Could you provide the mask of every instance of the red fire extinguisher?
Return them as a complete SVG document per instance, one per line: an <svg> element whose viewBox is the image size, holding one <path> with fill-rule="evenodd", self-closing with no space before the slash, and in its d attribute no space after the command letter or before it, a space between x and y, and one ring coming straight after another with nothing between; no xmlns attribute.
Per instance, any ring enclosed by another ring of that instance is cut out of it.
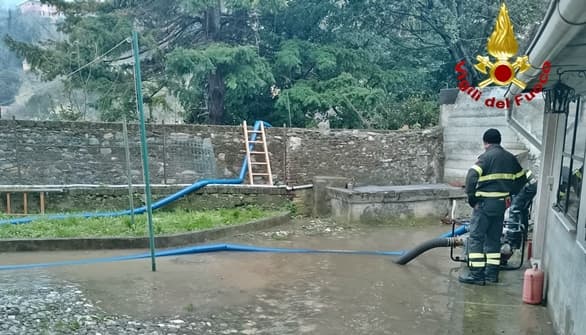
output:
<svg viewBox="0 0 586 335"><path fill-rule="evenodd" d="M529 304L541 304L542 300L542 296L544 280L544 272L538 268L537 264L534 264L534 268L528 269L524 272L523 295L523 302Z"/></svg>

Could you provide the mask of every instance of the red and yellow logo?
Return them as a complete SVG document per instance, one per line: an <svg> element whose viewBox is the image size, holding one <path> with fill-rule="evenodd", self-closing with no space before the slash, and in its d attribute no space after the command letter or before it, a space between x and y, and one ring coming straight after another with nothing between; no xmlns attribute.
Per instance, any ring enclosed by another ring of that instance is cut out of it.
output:
<svg viewBox="0 0 586 335"><path fill-rule="evenodd" d="M465 67L465 61L463 60L456 64L455 70L459 74L458 79L459 81L458 86L461 91L467 93L472 99L479 101L482 95L481 89L493 84L500 86L504 86L512 84L517 86L526 93L516 95L513 100L507 99L498 100L494 97L485 99L484 104L488 107L505 108L509 108L512 102L518 106L523 101L530 102L542 91L543 87L548 81L551 65L549 61L543 62L542 71L539 80L531 90L525 90L527 84L516 77L518 73L523 73L532 67L527 56L518 56L511 64L511 60L518 52L518 44L514 34L513 28L506 5L503 3L500 8L494 29L491 35L488 39L487 50L491 57L478 55L476 58L478 63L474 64L474 68L481 73L489 77L478 84L478 88L474 87L467 81L468 73Z"/></svg>
<svg viewBox="0 0 586 335"><path fill-rule="evenodd" d="M488 40L487 48L488 52L496 61L492 62L489 57L478 55L476 59L479 63L473 66L481 73L488 74L489 78L479 83L478 87L483 88L491 84L503 86L512 83L524 90L527 84L516 78L516 73L522 73L528 70L531 66L527 55L518 57L513 63L508 62L518 51L518 44L515 37L512 25L506 5L503 3L500 8L496 23L494 30Z"/></svg>

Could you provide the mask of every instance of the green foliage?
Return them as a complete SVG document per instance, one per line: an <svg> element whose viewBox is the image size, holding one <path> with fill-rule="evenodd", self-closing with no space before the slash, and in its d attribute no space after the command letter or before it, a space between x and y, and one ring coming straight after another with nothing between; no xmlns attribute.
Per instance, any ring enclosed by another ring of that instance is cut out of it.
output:
<svg viewBox="0 0 586 335"><path fill-rule="evenodd" d="M486 54L486 43L495 23L500 1L483 2L479 1L409 1L363 0L348 2L344 15L333 17L338 24L348 29L368 31L392 44L395 49L406 55L413 55L422 60L425 67L439 70L447 62L446 70L442 75L444 81L454 84L453 68L458 61L465 59L468 64L473 64L477 54ZM548 4L546 1L510 0L506 1L520 46L520 50L524 50L533 34L532 33L543 17ZM469 67L473 79L478 79L474 67Z"/></svg>
<svg viewBox="0 0 586 335"><path fill-rule="evenodd" d="M274 80L269 66L265 60L259 56L254 48L250 46L230 46L223 44L212 44L203 49L192 49L178 48L169 54L167 60L167 69L170 79L169 83L171 90L175 92L181 103L191 109L198 107L204 94L203 88L209 75L213 73L220 74L224 79L226 94L226 109L228 114L246 116L246 102L268 91L270 85Z"/></svg>
<svg viewBox="0 0 586 335"><path fill-rule="evenodd" d="M59 28L68 38L37 43L11 38L4 39L10 48L29 60L34 70L47 80L62 78L69 93L83 96L87 106L99 111L104 121L135 118L135 104L131 54L127 43L114 47L130 35L133 26L140 32L141 56L145 103L150 110L156 106L166 108L168 95L173 95L181 105L187 122L236 124L244 120L262 119L277 125L288 124L299 127L312 127L321 122L329 122L331 127L393 129L405 126L426 127L437 123L439 112L436 95L441 88L455 84L454 66L461 58L473 63L476 54L484 54L486 41L493 27L499 2L382 0L334 1L312 0L148 0L81 1L45 0L58 6L67 16ZM508 4L522 48L543 15L546 3L510 0ZM110 54L88 66L87 64L110 49ZM74 110L63 114L75 117L86 111ZM474 71L470 68L471 80L475 79Z"/></svg>
<svg viewBox="0 0 586 335"><path fill-rule="evenodd" d="M287 124L290 116L292 126L302 127L315 126L317 122L328 121L331 127L342 128L397 129L406 124L411 126L416 124L428 126L435 124L439 109L433 101L432 93L435 89L434 81L427 77L428 73L414 69L386 68L385 64L388 60L381 55L375 56L361 48L352 48L335 43L329 44L316 44L298 40L289 40L282 43L280 48L275 54L274 66L281 85L288 87L281 91L275 104L275 110L270 119L277 124ZM404 117L406 111L412 116Z"/></svg>
<svg viewBox="0 0 586 335"><path fill-rule="evenodd" d="M147 236L147 230L146 215L137 215L133 226L130 217L110 218L95 218L87 219L71 218L60 220L53 220L49 221L43 220L24 225L0 225L0 239L23 238L62 238L85 237L102 237ZM275 215L277 211L265 210L254 207L247 207L234 209L222 209L210 211L190 211L158 212L154 214L154 222L156 235L181 233L244 223L257 219Z"/></svg>

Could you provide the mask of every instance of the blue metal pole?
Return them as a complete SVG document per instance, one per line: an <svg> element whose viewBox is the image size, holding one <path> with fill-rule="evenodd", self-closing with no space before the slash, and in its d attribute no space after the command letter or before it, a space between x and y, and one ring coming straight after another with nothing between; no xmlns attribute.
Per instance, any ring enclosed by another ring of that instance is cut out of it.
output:
<svg viewBox="0 0 586 335"><path fill-rule="evenodd" d="M154 273L156 270L156 261L155 244L153 224L152 213L152 201L150 185L150 181L148 159L148 150L146 137L145 116L144 118L143 101L141 79L140 61L138 43L138 35L136 31L132 31L132 42L134 61L135 82L135 86L138 114L139 112L139 119L141 138L141 147L143 166L146 200L146 204L148 225L152 270Z"/></svg>

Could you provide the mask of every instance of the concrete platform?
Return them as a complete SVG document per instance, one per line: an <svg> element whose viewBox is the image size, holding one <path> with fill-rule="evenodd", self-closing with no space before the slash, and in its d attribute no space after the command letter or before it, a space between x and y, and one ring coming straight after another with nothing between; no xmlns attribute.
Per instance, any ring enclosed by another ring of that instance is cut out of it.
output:
<svg viewBox="0 0 586 335"><path fill-rule="evenodd" d="M379 223L392 222L396 220L436 218L445 217L451 213L453 202L456 201L456 217L468 216L469 209L464 201L466 197L463 189L444 184L425 184L421 185L387 186L368 186L356 187L352 189L328 187L328 194L331 200L332 214L335 219L342 222Z"/></svg>

